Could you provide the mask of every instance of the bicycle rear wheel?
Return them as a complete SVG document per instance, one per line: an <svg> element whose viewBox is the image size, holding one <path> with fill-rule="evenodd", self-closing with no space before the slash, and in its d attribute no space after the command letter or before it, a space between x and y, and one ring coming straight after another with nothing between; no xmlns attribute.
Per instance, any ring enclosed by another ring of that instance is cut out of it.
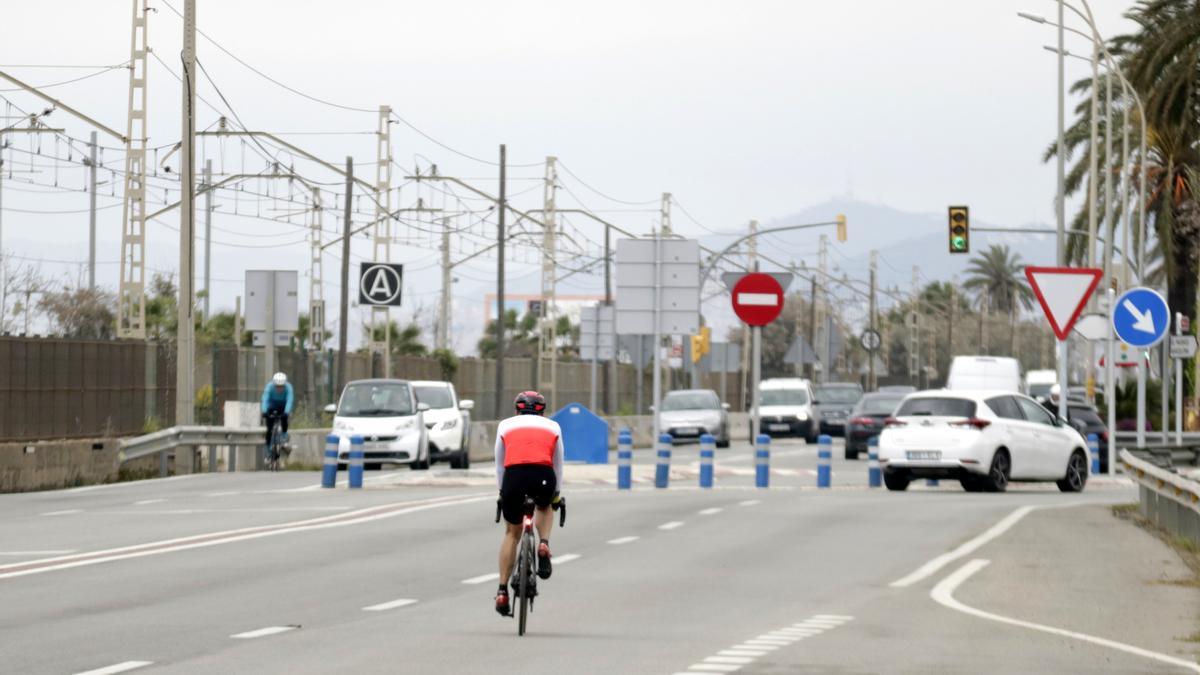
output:
<svg viewBox="0 0 1200 675"><path fill-rule="evenodd" d="M523 636L526 631L526 624L531 592L529 585L532 574L532 554L531 535L525 534L522 538L518 568L518 583L520 587L520 598L518 620L518 636Z"/></svg>

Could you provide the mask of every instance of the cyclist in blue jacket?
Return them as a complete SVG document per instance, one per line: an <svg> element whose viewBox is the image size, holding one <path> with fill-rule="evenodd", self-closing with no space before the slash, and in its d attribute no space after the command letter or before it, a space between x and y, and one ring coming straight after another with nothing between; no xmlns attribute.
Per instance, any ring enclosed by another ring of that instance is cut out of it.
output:
<svg viewBox="0 0 1200 675"><path fill-rule="evenodd" d="M269 461L274 424L278 422L280 426L282 443L286 445L289 418L294 406L294 390L284 373L279 372L274 374L271 380L267 383L261 398L261 412L265 420L266 432L266 445L265 454Z"/></svg>

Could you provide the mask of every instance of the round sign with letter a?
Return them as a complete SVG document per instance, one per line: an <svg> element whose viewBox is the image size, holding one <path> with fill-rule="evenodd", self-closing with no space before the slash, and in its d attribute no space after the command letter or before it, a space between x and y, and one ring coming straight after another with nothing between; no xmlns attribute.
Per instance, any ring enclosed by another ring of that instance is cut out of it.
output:
<svg viewBox="0 0 1200 675"><path fill-rule="evenodd" d="M776 319L782 311L784 302L783 290L779 282L769 274L759 273L749 273L738 280L731 292L733 309L738 317L750 326L764 326Z"/></svg>

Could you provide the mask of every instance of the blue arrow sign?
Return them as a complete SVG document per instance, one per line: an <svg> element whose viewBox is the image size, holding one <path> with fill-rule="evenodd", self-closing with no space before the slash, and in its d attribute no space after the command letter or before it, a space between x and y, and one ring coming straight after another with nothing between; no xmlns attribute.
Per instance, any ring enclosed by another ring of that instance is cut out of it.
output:
<svg viewBox="0 0 1200 675"><path fill-rule="evenodd" d="M1137 348L1149 348L1160 342L1168 332L1170 325L1170 311L1166 300L1156 291L1142 286L1128 290L1118 296L1112 309L1112 325L1117 337L1122 341Z"/></svg>

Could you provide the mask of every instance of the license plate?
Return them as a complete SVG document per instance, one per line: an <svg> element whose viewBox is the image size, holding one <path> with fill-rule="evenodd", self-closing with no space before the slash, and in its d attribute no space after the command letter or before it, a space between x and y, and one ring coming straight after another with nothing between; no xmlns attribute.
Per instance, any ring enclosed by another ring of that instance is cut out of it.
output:
<svg viewBox="0 0 1200 675"><path fill-rule="evenodd" d="M676 431L678 435L698 435L698 429L691 427L684 427L682 428L678 428Z"/></svg>
<svg viewBox="0 0 1200 675"><path fill-rule="evenodd" d="M767 426L768 430L773 431L786 431L790 430L790 426L786 424L769 424Z"/></svg>
<svg viewBox="0 0 1200 675"><path fill-rule="evenodd" d="M909 460L941 460L941 451L906 451L906 458Z"/></svg>

